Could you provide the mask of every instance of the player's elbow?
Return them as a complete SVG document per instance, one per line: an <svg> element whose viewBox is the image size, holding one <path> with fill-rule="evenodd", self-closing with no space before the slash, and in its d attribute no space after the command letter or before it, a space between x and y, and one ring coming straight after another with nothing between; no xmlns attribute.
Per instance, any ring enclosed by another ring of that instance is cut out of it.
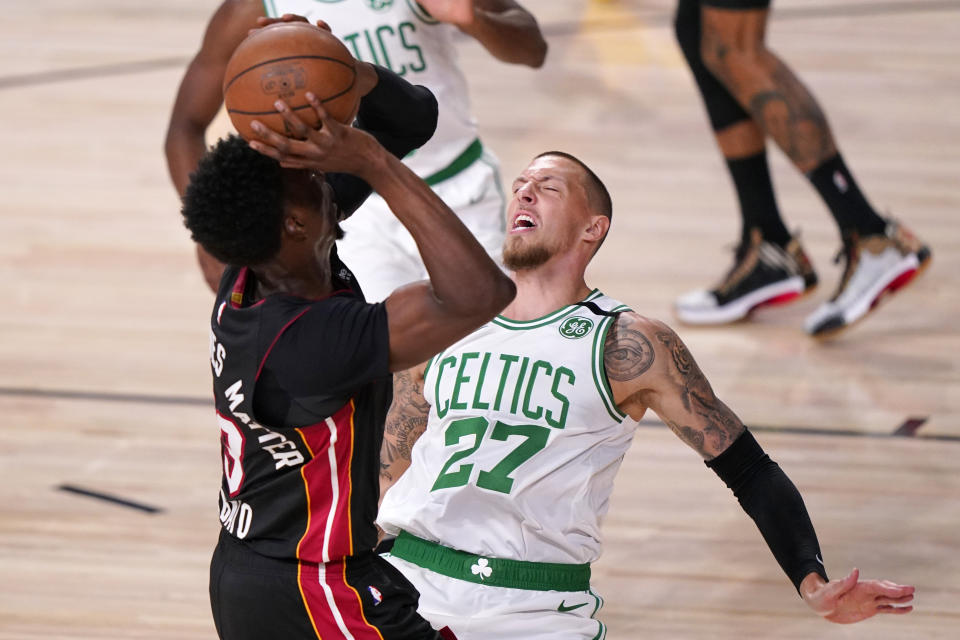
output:
<svg viewBox="0 0 960 640"><path fill-rule="evenodd" d="M548 44L541 36L532 46L526 64L532 68L537 69L541 68L544 65L548 51Z"/></svg>
<svg viewBox="0 0 960 640"><path fill-rule="evenodd" d="M417 130L412 132L412 136L416 138L416 142L415 146L418 148L430 140L436 131L439 115L439 107L438 102L435 96L427 87L418 86L415 88L423 90L417 93L416 97L415 110L420 116L416 121Z"/></svg>
<svg viewBox="0 0 960 640"><path fill-rule="evenodd" d="M513 281L500 271L486 286L482 296L474 296L477 300L478 308L478 312L482 315L492 318L501 312L506 306L512 302L516 294L516 287Z"/></svg>

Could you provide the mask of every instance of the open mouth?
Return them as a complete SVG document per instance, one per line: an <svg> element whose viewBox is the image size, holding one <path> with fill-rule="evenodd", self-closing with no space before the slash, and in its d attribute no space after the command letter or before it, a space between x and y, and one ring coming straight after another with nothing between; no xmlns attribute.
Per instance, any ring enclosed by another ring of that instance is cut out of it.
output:
<svg viewBox="0 0 960 640"><path fill-rule="evenodd" d="M532 229L537 226L536 222L532 216L524 213L519 213L514 219L511 231L522 231L526 229Z"/></svg>

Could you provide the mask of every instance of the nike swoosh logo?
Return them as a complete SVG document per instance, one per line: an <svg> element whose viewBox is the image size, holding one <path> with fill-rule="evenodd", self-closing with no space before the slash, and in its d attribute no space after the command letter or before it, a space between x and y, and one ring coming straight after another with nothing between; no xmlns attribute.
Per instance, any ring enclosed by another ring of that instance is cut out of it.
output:
<svg viewBox="0 0 960 640"><path fill-rule="evenodd" d="M557 610L559 612L568 612L585 606L589 603L583 603L571 606L566 606L564 601L562 601Z"/></svg>

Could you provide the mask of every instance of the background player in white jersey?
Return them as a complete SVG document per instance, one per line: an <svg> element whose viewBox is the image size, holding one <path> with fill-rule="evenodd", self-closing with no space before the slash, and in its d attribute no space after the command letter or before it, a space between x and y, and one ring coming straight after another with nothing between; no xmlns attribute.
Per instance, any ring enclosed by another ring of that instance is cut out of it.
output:
<svg viewBox="0 0 960 640"><path fill-rule="evenodd" d="M384 496L378 521L387 534L397 536L389 558L421 592L419 612L435 626L449 625L459 638L603 638L606 627L593 618L602 601L590 589L590 563L600 557L600 523L607 510L614 477L640 419L650 408L724 480L756 523L773 554L810 608L832 622L855 622L880 613L909 613L914 588L885 581L860 581L857 569L841 580L828 581L814 529L797 489L730 409L718 399L682 341L670 327L636 313L585 284L584 271L609 229L612 208L608 193L594 173L572 156L552 151L537 157L514 183L503 259L517 286L517 297L498 317L431 359L424 367L398 374L381 457L381 488L394 484Z"/></svg>
<svg viewBox="0 0 960 640"><path fill-rule="evenodd" d="M534 17L513 0L239 0L225 0L209 21L201 48L190 64L181 83L168 128L165 151L172 180L181 195L205 148L204 133L222 106L222 80L229 57L248 32L266 19L292 14L326 22L359 60L385 66L413 84L427 86L441 105L437 130L431 141L405 159L405 163L432 188L461 219L493 258L498 260L503 238L503 199L497 159L482 146L471 112L466 80L458 66L454 37L458 30L476 39L498 60L538 67L544 62L547 46ZM368 300L381 300L398 286L427 276L411 235L398 223L381 197L373 196L344 227L346 235L338 244L339 254L352 266ZM208 284L215 291L224 266L198 247L198 258Z"/></svg>

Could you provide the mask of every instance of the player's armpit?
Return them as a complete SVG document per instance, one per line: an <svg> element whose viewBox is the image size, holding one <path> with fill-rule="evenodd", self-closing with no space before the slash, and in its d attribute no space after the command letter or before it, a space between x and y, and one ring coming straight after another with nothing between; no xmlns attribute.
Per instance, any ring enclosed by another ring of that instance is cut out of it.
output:
<svg viewBox="0 0 960 640"><path fill-rule="evenodd" d="M386 417L383 442L380 457L380 475L381 497L409 466L412 447L426 428L429 409L429 405L422 394L425 363L413 368L394 373L394 383L393 401Z"/></svg>

